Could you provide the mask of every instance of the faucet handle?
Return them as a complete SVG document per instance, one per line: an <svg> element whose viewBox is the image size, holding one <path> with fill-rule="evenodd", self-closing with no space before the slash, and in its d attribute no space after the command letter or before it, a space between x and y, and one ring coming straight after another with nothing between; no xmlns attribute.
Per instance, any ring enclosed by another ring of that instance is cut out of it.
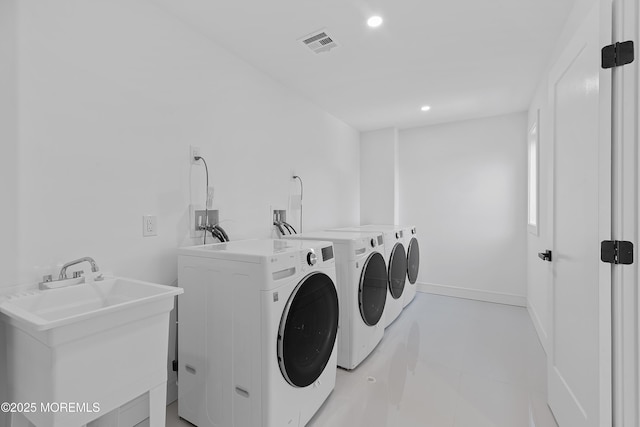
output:
<svg viewBox="0 0 640 427"><path fill-rule="evenodd" d="M73 274L73 278L78 278L82 277L83 273L83 271L74 271Z"/></svg>
<svg viewBox="0 0 640 427"><path fill-rule="evenodd" d="M53 277L50 273L49 275L44 275L42 281L42 283L46 283L51 282L53 281Z"/></svg>

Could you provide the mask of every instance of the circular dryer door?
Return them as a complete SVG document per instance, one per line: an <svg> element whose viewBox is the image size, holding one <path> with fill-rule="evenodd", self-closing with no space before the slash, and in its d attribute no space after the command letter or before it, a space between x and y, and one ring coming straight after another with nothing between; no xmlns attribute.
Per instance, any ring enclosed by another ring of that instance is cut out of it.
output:
<svg viewBox="0 0 640 427"><path fill-rule="evenodd" d="M298 387L305 387L315 382L323 372L331 356L335 343L338 326L338 297L335 286L330 277L325 274L317 272L305 277L297 286L292 293L286 305L281 319L278 336L277 351L278 361L282 374L291 385Z"/></svg>
<svg viewBox="0 0 640 427"><path fill-rule="evenodd" d="M411 284L415 284L417 280L419 269L420 258L419 245L417 240L414 236L410 242L408 247L407 258L407 275Z"/></svg>
<svg viewBox="0 0 640 427"><path fill-rule="evenodd" d="M389 289L391 294L394 299L399 299L403 293L407 275L407 256L404 247L401 243L396 243L391 253L388 267L389 285Z"/></svg>
<svg viewBox="0 0 640 427"><path fill-rule="evenodd" d="M384 258L379 252L374 252L368 257L363 266L358 290L359 306L362 319L367 325L372 326L376 325L379 321L382 315L386 301L387 289L387 273Z"/></svg>

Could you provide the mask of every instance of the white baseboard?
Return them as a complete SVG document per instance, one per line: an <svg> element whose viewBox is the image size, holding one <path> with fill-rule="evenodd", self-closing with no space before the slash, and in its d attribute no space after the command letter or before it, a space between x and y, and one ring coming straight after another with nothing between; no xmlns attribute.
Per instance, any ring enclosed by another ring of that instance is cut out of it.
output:
<svg viewBox="0 0 640 427"><path fill-rule="evenodd" d="M443 285L424 283L416 283L417 287L416 290L420 292L469 299L515 306L526 307L527 301L525 296L474 289Z"/></svg>
<svg viewBox="0 0 640 427"><path fill-rule="evenodd" d="M539 315L534 306L528 304L527 307L529 314L535 329L540 342L546 354L548 354L547 348L548 340L547 334L544 327Z"/></svg>

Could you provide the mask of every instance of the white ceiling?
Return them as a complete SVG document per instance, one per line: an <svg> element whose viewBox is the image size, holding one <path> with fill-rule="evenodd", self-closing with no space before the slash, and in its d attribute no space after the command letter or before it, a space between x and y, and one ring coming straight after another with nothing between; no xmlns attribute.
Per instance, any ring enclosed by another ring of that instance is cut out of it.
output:
<svg viewBox="0 0 640 427"><path fill-rule="evenodd" d="M159 5L213 39L220 45L345 122L362 131L394 126L404 128L507 113L526 110L558 37L575 0L216 0L153 0ZM302 37L323 27L339 46L327 53L314 54L298 40ZM380 14L385 20L379 29L367 28L366 19L373 14ZM425 114L419 108L426 103L433 108Z"/></svg>

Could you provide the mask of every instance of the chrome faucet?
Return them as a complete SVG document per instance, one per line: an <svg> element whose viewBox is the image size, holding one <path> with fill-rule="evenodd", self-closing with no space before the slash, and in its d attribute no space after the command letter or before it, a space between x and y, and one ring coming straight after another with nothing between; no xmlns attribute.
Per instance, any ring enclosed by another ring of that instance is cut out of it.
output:
<svg viewBox="0 0 640 427"><path fill-rule="evenodd" d="M89 262L91 266L91 272L98 272L99 269L94 259L90 257L84 257L69 262L63 265L60 272L58 280L62 280L67 279L66 271L68 267L84 262Z"/></svg>
<svg viewBox="0 0 640 427"><path fill-rule="evenodd" d="M59 274L59 278L54 281L52 275L45 275L42 282L38 283L41 290L59 288L82 283L86 283L86 279L82 275L82 271L77 271L73 272L73 278L67 278L67 269L72 266L84 262L88 262L91 266L91 272L96 273L100 270L99 269L94 259L90 257L84 257L69 262L63 265ZM103 280L102 274L95 274L91 279L96 281Z"/></svg>

